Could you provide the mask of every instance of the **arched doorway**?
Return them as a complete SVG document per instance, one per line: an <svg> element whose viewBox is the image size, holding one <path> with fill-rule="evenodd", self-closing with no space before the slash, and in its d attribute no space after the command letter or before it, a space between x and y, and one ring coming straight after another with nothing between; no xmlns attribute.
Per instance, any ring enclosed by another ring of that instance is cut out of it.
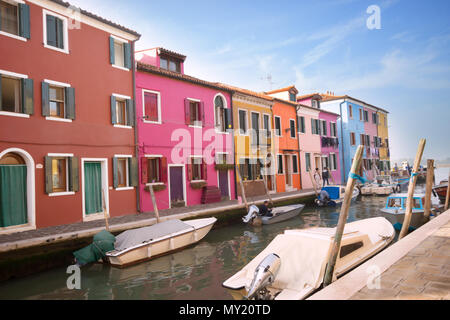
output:
<svg viewBox="0 0 450 320"><path fill-rule="evenodd" d="M0 160L0 227L9 227L13 226L24 225L28 223L27 212L27 168L26 163L22 157L15 153L6 153Z"/></svg>
<svg viewBox="0 0 450 320"><path fill-rule="evenodd" d="M31 156L26 152L20 149L12 148L0 152L0 233L9 232L25 229L32 229L35 225L35 219L34 214L35 210L34 179L34 162Z"/></svg>

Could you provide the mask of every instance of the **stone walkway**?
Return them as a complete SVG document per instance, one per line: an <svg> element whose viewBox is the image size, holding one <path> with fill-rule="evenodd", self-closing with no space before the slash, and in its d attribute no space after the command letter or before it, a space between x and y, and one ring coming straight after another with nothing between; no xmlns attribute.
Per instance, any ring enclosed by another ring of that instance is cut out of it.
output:
<svg viewBox="0 0 450 320"><path fill-rule="evenodd" d="M83 222L28 231L9 234L0 235L0 252L4 252L20 248L77 238L91 236L105 227L105 221L102 219L94 221ZM159 212L162 221L169 217L182 219L211 214L223 211L227 211L244 208L244 204L238 204L238 200L229 200L216 203L161 210ZM147 213L133 214L110 218L109 225L112 232L116 232L138 227L150 225L156 223L154 212L145 212ZM270 195L274 201L280 201L308 197L315 194L311 189L297 191ZM246 199L249 204L254 203L259 204L266 200L268 196L259 196Z"/></svg>
<svg viewBox="0 0 450 320"><path fill-rule="evenodd" d="M354 300L381 299L385 300L390 299L443 299L450 300L450 223L447 223L420 244L401 259L390 267L387 271L381 274L380 279L381 289L368 289L366 286L350 298Z"/></svg>

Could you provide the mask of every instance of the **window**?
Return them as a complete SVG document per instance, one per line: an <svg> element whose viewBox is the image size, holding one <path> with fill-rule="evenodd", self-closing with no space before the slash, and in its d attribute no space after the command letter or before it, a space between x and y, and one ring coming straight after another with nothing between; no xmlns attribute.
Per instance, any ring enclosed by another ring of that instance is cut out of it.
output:
<svg viewBox="0 0 450 320"><path fill-rule="evenodd" d="M312 107L315 108L320 109L320 104L318 100L312 100Z"/></svg>
<svg viewBox="0 0 450 320"><path fill-rule="evenodd" d="M389 148L389 139L385 139L386 148Z"/></svg>
<svg viewBox="0 0 450 320"><path fill-rule="evenodd" d="M18 5L11 4L5 1L0 1L0 30L14 35L19 35L19 26Z"/></svg>
<svg viewBox="0 0 450 320"><path fill-rule="evenodd" d="M388 207L396 207L401 208L402 204L401 203L401 198L390 198L388 202Z"/></svg>
<svg viewBox="0 0 450 320"><path fill-rule="evenodd" d="M113 184L114 188L118 189L123 188L129 188L137 186L138 180L138 170L137 159L130 156L115 156L113 159Z"/></svg>
<svg viewBox="0 0 450 320"><path fill-rule="evenodd" d="M279 174L283 174L284 170L283 169L283 156L281 155L277 155L278 171L277 173Z"/></svg>
<svg viewBox="0 0 450 320"><path fill-rule="evenodd" d="M259 140L260 138L259 133L260 135L259 129L260 131L260 115L261 114L252 112L251 114L252 138L252 145L254 146L258 146L260 145L260 141Z"/></svg>
<svg viewBox="0 0 450 320"><path fill-rule="evenodd" d="M340 252L340 258L342 258L359 249L363 247L363 242L361 241L342 246Z"/></svg>
<svg viewBox="0 0 450 320"><path fill-rule="evenodd" d="M217 153L216 156L216 164L227 164L228 162L228 155L225 153Z"/></svg>
<svg viewBox="0 0 450 320"><path fill-rule="evenodd" d="M49 89L49 94L50 112L50 116L55 117L64 118L65 116L65 101L64 88L60 87L50 86Z"/></svg>
<svg viewBox="0 0 450 320"><path fill-rule="evenodd" d="M45 157L45 190L47 194L54 195L67 194L67 192L73 192L78 191L79 184L78 181L79 174L78 173L78 159L71 154L50 154Z"/></svg>
<svg viewBox="0 0 450 320"><path fill-rule="evenodd" d="M349 118L352 119L353 117L353 110L352 105L350 105L348 106Z"/></svg>
<svg viewBox="0 0 450 320"><path fill-rule="evenodd" d="M311 167L311 160L310 153L305 153L305 157L306 171L310 171Z"/></svg>
<svg viewBox="0 0 450 320"><path fill-rule="evenodd" d="M19 113L21 112L21 90L20 79L11 78L2 76L1 79L1 97L0 110L5 111Z"/></svg>
<svg viewBox="0 0 450 320"><path fill-rule="evenodd" d="M296 94L294 92L290 92L289 95L289 100L293 102L296 102Z"/></svg>
<svg viewBox="0 0 450 320"><path fill-rule="evenodd" d="M292 163L293 173L298 173L298 159L297 155L292 155Z"/></svg>
<svg viewBox="0 0 450 320"><path fill-rule="evenodd" d="M363 121L363 110L361 109L359 109L359 115L360 121Z"/></svg>
<svg viewBox="0 0 450 320"><path fill-rule="evenodd" d="M160 68L174 72L180 73L181 71L181 62L180 60L169 57L164 56L160 56Z"/></svg>
<svg viewBox="0 0 450 320"><path fill-rule="evenodd" d="M247 111L243 110L239 110L239 126L240 134L247 134Z"/></svg>
<svg viewBox="0 0 450 320"><path fill-rule="evenodd" d="M117 121L116 123L120 125L127 125L127 118L126 105L125 100L116 100L116 109Z"/></svg>
<svg viewBox="0 0 450 320"><path fill-rule="evenodd" d="M75 119L75 89L66 84L48 80L45 80L42 84L42 115L47 117L51 120L66 119L70 119L70 121Z"/></svg>
<svg viewBox="0 0 450 320"><path fill-rule="evenodd" d="M68 31L67 18L54 14L45 10L43 15L44 19L44 45L48 48L56 49L56 50L68 53Z"/></svg>
<svg viewBox="0 0 450 320"><path fill-rule="evenodd" d="M227 116L226 114L225 105L222 97L221 96L217 96L214 100L215 110L215 126L217 130L221 132L225 132L227 128L226 120Z"/></svg>
<svg viewBox="0 0 450 320"><path fill-rule="evenodd" d="M325 120L320 121L321 123L321 135L326 136L327 136L327 121Z"/></svg>
<svg viewBox="0 0 450 320"><path fill-rule="evenodd" d="M53 158L52 161L52 185L53 187L52 192L66 192L67 190L67 159L65 158Z"/></svg>
<svg viewBox="0 0 450 320"><path fill-rule="evenodd" d="M241 158L239 162L241 162L240 163L239 167L241 176L243 180L254 180L254 172L252 164L250 163L250 159L243 159Z"/></svg>
<svg viewBox="0 0 450 320"><path fill-rule="evenodd" d="M168 174L167 171L167 158L160 156L149 156L141 158L141 177L142 183L147 184L153 184L166 183ZM135 171L135 175L137 176L137 166L138 165L134 166L132 164L131 171ZM137 184L137 180L136 183L131 185L136 186ZM131 160L135 160L132 157Z"/></svg>
<svg viewBox="0 0 450 320"><path fill-rule="evenodd" d="M206 180L206 165L201 157L192 157L191 160L191 167L189 171L190 176L190 180Z"/></svg>
<svg viewBox="0 0 450 320"><path fill-rule="evenodd" d="M116 41L115 40L114 44L115 66L123 67L125 66L124 53L123 43Z"/></svg>
<svg viewBox="0 0 450 320"><path fill-rule="evenodd" d="M304 133L305 133L305 118L303 116L299 116L298 119L298 124L299 122L298 126L299 126L298 128L299 132Z"/></svg>
<svg viewBox="0 0 450 320"><path fill-rule="evenodd" d="M377 124L377 114L376 113L372 113L372 120L373 124Z"/></svg>
<svg viewBox="0 0 450 320"><path fill-rule="evenodd" d="M337 158L336 154L330 154L330 169L333 170L337 170Z"/></svg>
<svg viewBox="0 0 450 320"><path fill-rule="evenodd" d="M331 121L330 126L330 136L335 137L337 137L337 130L336 123L332 123Z"/></svg>
<svg viewBox="0 0 450 320"><path fill-rule="evenodd" d="M110 62L112 66L122 69L131 69L131 45L126 41L110 35L109 42L110 40Z"/></svg>
<svg viewBox="0 0 450 320"><path fill-rule="evenodd" d="M322 167L325 168L325 167L330 168L329 162L329 158L326 156L322 156Z"/></svg>
<svg viewBox="0 0 450 320"><path fill-rule="evenodd" d="M350 144L352 145L356 145L356 142L355 133L351 132L350 135Z"/></svg>
<svg viewBox="0 0 450 320"><path fill-rule="evenodd" d="M295 132L296 131L295 128L295 120L291 119L290 122L290 134L291 138L295 138L296 137Z"/></svg>
<svg viewBox="0 0 450 320"><path fill-rule="evenodd" d="M151 158L149 159L148 160L148 179L149 183L157 183L161 182L161 178L160 167L161 158Z"/></svg>
<svg viewBox="0 0 450 320"><path fill-rule="evenodd" d="M200 113L200 103L195 101L190 101L190 124L192 125L196 125L196 123L201 122Z"/></svg>
<svg viewBox="0 0 450 320"><path fill-rule="evenodd" d="M281 118L277 116L276 115L274 119L275 121L275 133L277 136L281 136L282 134L281 122Z"/></svg>
<svg viewBox="0 0 450 320"><path fill-rule="evenodd" d="M364 117L364 122L369 122L369 120L368 111L364 110L364 115L363 113Z"/></svg>
<svg viewBox="0 0 450 320"><path fill-rule="evenodd" d="M311 119L311 124L312 134L320 135L320 121L317 119Z"/></svg>
<svg viewBox="0 0 450 320"><path fill-rule="evenodd" d="M160 109L160 93L151 91L143 90L144 110L144 119L149 122L161 122Z"/></svg>
<svg viewBox="0 0 450 320"><path fill-rule="evenodd" d="M263 129L264 129L266 133L266 137L270 137L271 135L270 117L269 115L265 114L263 116Z"/></svg>

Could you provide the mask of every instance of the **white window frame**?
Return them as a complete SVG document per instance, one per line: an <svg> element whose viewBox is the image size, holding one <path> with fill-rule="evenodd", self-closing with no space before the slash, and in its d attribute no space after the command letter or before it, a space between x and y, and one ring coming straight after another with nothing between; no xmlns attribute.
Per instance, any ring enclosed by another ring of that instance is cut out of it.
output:
<svg viewBox="0 0 450 320"><path fill-rule="evenodd" d="M71 84L61 82L47 79L42 80L50 85L55 86L61 88L71 87ZM63 122L70 123L74 121L72 119L62 118L50 116L46 116L45 119L47 120ZM66 105L64 101L64 112L66 112Z"/></svg>
<svg viewBox="0 0 450 320"><path fill-rule="evenodd" d="M113 93L112 96L114 96L116 99L116 105L115 107L117 108L117 98L122 101L125 100L125 101L132 98L131 97L124 95ZM131 126L124 125L118 124L117 123L112 126L119 128L132 129L134 128ZM117 120L117 110L116 111L116 122ZM127 115L128 117L128 113L126 113Z"/></svg>
<svg viewBox="0 0 450 320"><path fill-rule="evenodd" d="M43 43L44 47L50 49L67 54L69 54L69 47L68 26L68 18L51 11L45 10L47 9L42 9L43 23ZM63 27L64 45L64 49L62 49L48 45L47 42L47 27L46 22L47 24L46 17L48 15L50 15L60 19L63 21Z"/></svg>
<svg viewBox="0 0 450 320"><path fill-rule="evenodd" d="M202 125L198 126L200 125L195 124L195 121L194 124L189 124L189 127L192 128L201 128L199 129L203 128L203 124L202 120L196 122L198 123L198 122L202 123ZM200 106L201 101L200 99L192 98L187 97L186 99L191 102L195 102L199 103ZM190 113L190 110L189 111Z"/></svg>
<svg viewBox="0 0 450 320"><path fill-rule="evenodd" d="M0 35L2 35L18 40L26 42L28 41L28 39L20 36L9 33L5 31L0 30ZM2 0L12 5L14 5L18 6L18 4L25 4L25 2L21 0ZM18 21L19 19L19 10L17 10L18 14ZM17 22L20 23L20 21Z"/></svg>
<svg viewBox="0 0 450 320"><path fill-rule="evenodd" d="M5 75L5 76L17 79L27 79L28 77L27 75L21 74L3 70L0 70L0 75ZM0 111L0 116L8 116L24 118L30 118L30 115L28 114L20 113L16 112L4 111Z"/></svg>
<svg viewBox="0 0 450 320"><path fill-rule="evenodd" d="M337 126L336 122L334 122L330 121L330 137L335 137L336 139L337 135ZM333 127L332 124L334 124L334 135L331 135L331 128Z"/></svg>
<svg viewBox="0 0 450 320"><path fill-rule="evenodd" d="M216 97L220 96L224 102L224 109L228 109L228 105L227 101L225 97L222 93L218 93L214 96L213 100L214 112L214 125L216 133L221 134L228 134L230 133L226 130L229 128L225 128L225 131L219 131L216 125L216 110L215 101Z"/></svg>
<svg viewBox="0 0 450 320"><path fill-rule="evenodd" d="M130 159L134 156L130 155L114 155L114 158L118 158L124 159L122 158L127 158L126 167L126 183L127 187L121 187L115 188L116 191L133 190L134 188L133 186L129 186L130 180L129 174L130 166Z"/></svg>
<svg viewBox="0 0 450 320"><path fill-rule="evenodd" d="M150 90L146 89L142 89L142 100L143 116L144 114L143 121L144 123L155 124L162 124L161 105L161 93L158 91ZM145 110L145 92L155 94L157 95L157 101L158 117L158 121L156 121L146 120L145 115L146 117Z"/></svg>
<svg viewBox="0 0 450 320"><path fill-rule="evenodd" d="M280 116L274 116L274 126L275 136L280 137L284 136L283 135L282 125L281 118ZM280 119L279 120L280 126L280 135L277 134L276 122L276 118Z"/></svg>
<svg viewBox="0 0 450 320"><path fill-rule="evenodd" d="M296 132L297 131L295 127L296 127L296 120L294 119L289 119L289 127L290 135L289 133L290 138L296 139L295 138L297 137ZM294 136L292 136L291 125L292 121L294 124Z"/></svg>
<svg viewBox="0 0 450 320"><path fill-rule="evenodd" d="M110 33L110 37L114 39L115 42L119 42L122 44L123 56L124 60L123 63L125 67L125 56L123 44L128 43L129 43L127 40L120 38L111 34ZM125 71L130 71L130 69L115 64L111 64L112 67Z"/></svg>
<svg viewBox="0 0 450 320"><path fill-rule="evenodd" d="M151 159L159 158L161 162L161 160L163 157L164 156L160 154L156 155L146 154L144 155L145 159L146 157L148 162L148 159ZM163 182L156 182L154 183L147 183L144 185L148 186L165 185L165 183Z"/></svg>
<svg viewBox="0 0 450 320"><path fill-rule="evenodd" d="M238 129L239 135L244 136L249 136L249 123L248 114L248 110L240 108L238 108ZM240 115L240 111L244 111L246 116L245 117L246 123L245 121L246 127L246 131L244 132L241 131L241 124Z"/></svg>
<svg viewBox="0 0 450 320"><path fill-rule="evenodd" d="M69 187L69 158L74 157L74 153L48 153L47 155L48 157L57 158L65 158L66 160L66 191L54 192L48 194L49 197L62 196L70 195L74 195L76 193L73 191L68 191ZM52 160L52 164L53 166L53 162Z"/></svg>

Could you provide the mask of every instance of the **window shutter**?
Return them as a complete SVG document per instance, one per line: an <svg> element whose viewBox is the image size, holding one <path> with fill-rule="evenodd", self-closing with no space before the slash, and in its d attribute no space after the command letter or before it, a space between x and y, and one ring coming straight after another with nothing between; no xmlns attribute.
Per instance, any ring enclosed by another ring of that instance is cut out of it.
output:
<svg viewBox="0 0 450 320"><path fill-rule="evenodd" d="M123 48L124 46L124 64L125 68L131 69L131 45L128 43L124 43Z"/></svg>
<svg viewBox="0 0 450 320"><path fill-rule="evenodd" d="M129 175L130 179L129 180L130 186L136 187L137 185L138 187L138 158L134 157L129 159L129 163L130 169Z"/></svg>
<svg viewBox="0 0 450 320"><path fill-rule="evenodd" d="M202 163L202 180L207 180L207 165L205 160L203 158Z"/></svg>
<svg viewBox="0 0 450 320"><path fill-rule="evenodd" d="M57 18L56 19L55 18L56 22L57 42L57 47L61 49L64 49L64 39L63 30L64 32L63 22L61 19Z"/></svg>
<svg viewBox="0 0 450 320"><path fill-rule="evenodd" d="M19 12L19 34L20 36L25 38L30 39L30 12L29 5L20 3L18 4Z"/></svg>
<svg viewBox="0 0 450 320"><path fill-rule="evenodd" d="M49 84L45 82L42 82L42 105L42 115L45 116L50 116L49 96Z"/></svg>
<svg viewBox="0 0 450 320"><path fill-rule="evenodd" d="M200 114L200 118L202 122L202 127L204 127L206 125L205 120L205 116L204 103L202 100L199 104L200 111L199 109Z"/></svg>
<svg viewBox="0 0 450 320"><path fill-rule="evenodd" d="M21 80L22 92L22 108L23 113L31 115L34 113L34 83L32 79L23 79Z"/></svg>
<svg viewBox="0 0 450 320"><path fill-rule="evenodd" d="M70 157L69 160L69 190L75 192L79 191L79 169L78 158L76 157Z"/></svg>
<svg viewBox="0 0 450 320"><path fill-rule="evenodd" d="M113 157L112 159L113 167L113 187L116 188L118 187L118 159L117 157Z"/></svg>
<svg viewBox="0 0 450 320"><path fill-rule="evenodd" d="M110 55L110 64L115 64L115 59L114 42L114 38L110 37L109 39Z"/></svg>
<svg viewBox="0 0 450 320"><path fill-rule="evenodd" d="M312 134L315 134L315 120L313 119L311 119L311 128Z"/></svg>
<svg viewBox="0 0 450 320"><path fill-rule="evenodd" d="M141 182L144 184L148 183L148 160L146 157L142 157L141 160Z"/></svg>
<svg viewBox="0 0 450 320"><path fill-rule="evenodd" d="M134 126L135 122L135 116L133 99L127 99L126 102L127 119L128 117L127 121L129 126Z"/></svg>
<svg viewBox="0 0 450 320"><path fill-rule="evenodd" d="M56 28L56 24L55 17L50 15L46 15L46 19L47 37L47 45L56 46L57 43L56 38L57 37L56 34L57 33Z"/></svg>
<svg viewBox="0 0 450 320"><path fill-rule="evenodd" d="M75 89L71 87L66 87L65 89L65 93L66 113L66 118L74 120L75 118Z"/></svg>
<svg viewBox="0 0 450 320"><path fill-rule="evenodd" d="M231 108L226 108L225 111L225 125L226 125L225 129L233 129L232 118L232 112Z"/></svg>
<svg viewBox="0 0 450 320"><path fill-rule="evenodd" d="M187 166L188 176L188 180L191 181L192 179L193 172L192 171L192 163L188 163Z"/></svg>
<svg viewBox="0 0 450 320"><path fill-rule="evenodd" d="M112 124L116 124L117 123L116 106L116 100L115 96L111 96L111 120Z"/></svg>
<svg viewBox="0 0 450 320"><path fill-rule="evenodd" d="M52 157L47 156L46 155L44 160L45 162L45 192L48 194L52 193L53 189L52 180Z"/></svg>
<svg viewBox="0 0 450 320"><path fill-rule="evenodd" d="M161 171L161 182L166 183L167 183L168 179L168 173L167 158L162 156L160 165Z"/></svg>
<svg viewBox="0 0 450 320"><path fill-rule="evenodd" d="M188 126L190 123L190 101L187 99L185 99L185 122Z"/></svg>
<svg viewBox="0 0 450 320"><path fill-rule="evenodd" d="M0 73L0 112L2 109L2 77ZM1 20L1 16L0 14L0 18ZM1 25L1 21L0 19L0 23Z"/></svg>

